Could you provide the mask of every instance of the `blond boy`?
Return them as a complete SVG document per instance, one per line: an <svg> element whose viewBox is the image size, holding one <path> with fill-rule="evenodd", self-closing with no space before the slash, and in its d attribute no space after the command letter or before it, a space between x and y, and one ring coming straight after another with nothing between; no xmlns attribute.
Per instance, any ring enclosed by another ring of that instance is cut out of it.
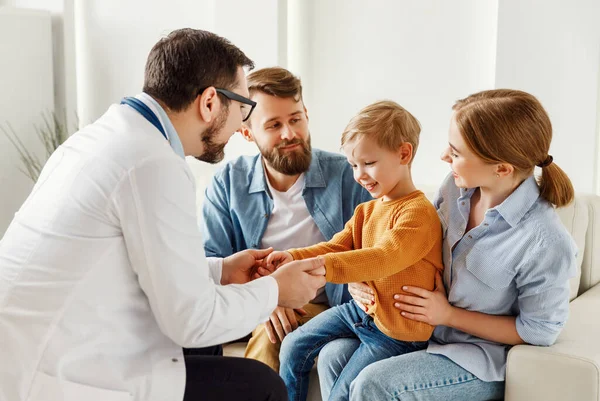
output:
<svg viewBox="0 0 600 401"><path fill-rule="evenodd" d="M327 281L336 283L365 282L375 291L376 303L365 312L353 301L327 310L285 338L280 353L280 373L288 389L289 399L305 400L308 386L308 374L319 351L327 343L337 338L357 338L360 344L339 377L331 391L330 400L348 400L350 382L368 365L379 360L425 348L434 328L424 323L401 318L393 306L393 296L402 286L407 285L433 290L436 272L442 270L442 230L435 208L415 186L411 176L411 166L418 144L420 125L411 114L395 102L383 101L368 106L352 119L342 135L342 148L354 172L354 179L376 199L359 205L346 227L329 241L305 248L272 253L266 263L277 265L295 260L324 255Z"/></svg>

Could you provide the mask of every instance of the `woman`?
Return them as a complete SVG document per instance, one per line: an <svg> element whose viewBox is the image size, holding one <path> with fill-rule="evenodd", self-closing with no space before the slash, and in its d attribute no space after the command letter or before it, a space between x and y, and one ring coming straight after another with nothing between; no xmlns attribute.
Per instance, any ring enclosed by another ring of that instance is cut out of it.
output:
<svg viewBox="0 0 600 401"><path fill-rule="evenodd" d="M574 194L570 180L548 154L552 135L551 124L547 114L537 99L530 94L513 90L491 90L474 94L456 103L449 131L449 144L441 159L450 164L452 172L443 183L434 201L443 229L444 274L437 278L436 291L404 286L395 297L400 319L407 318L437 326L427 349L377 362L363 370L351 386L351 400L486 400L503 398L506 358L510 346L523 343L545 346L553 344L568 317L569 280L576 272L576 249L572 239L561 223L552 205L560 207L572 202ZM331 387L357 344L350 340L338 340L325 347L318 361L323 398L327 399ZM370 304L373 298L365 286L355 283L350 290L357 304ZM536 165L542 169L538 183L533 174Z"/></svg>

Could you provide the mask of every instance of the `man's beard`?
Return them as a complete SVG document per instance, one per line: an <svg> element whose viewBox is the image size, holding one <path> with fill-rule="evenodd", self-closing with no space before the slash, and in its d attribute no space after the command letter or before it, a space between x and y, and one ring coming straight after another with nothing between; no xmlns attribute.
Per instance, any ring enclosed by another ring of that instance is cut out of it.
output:
<svg viewBox="0 0 600 401"><path fill-rule="evenodd" d="M296 175L306 172L309 168L311 162L312 156L310 139L310 135L305 142L303 139L297 138L293 140L284 140L274 148L270 150L259 148L263 157L271 167L282 174L289 175ZM286 152L281 151L280 148L292 145L295 144L300 144L302 148Z"/></svg>
<svg viewBox="0 0 600 401"><path fill-rule="evenodd" d="M225 154L224 149L227 143L215 143L214 138L218 136L220 130L222 130L226 123L228 114L228 107L225 107L218 117L215 120L200 136L204 149L203 153L199 156L195 157L198 160L212 164L215 164L223 160Z"/></svg>

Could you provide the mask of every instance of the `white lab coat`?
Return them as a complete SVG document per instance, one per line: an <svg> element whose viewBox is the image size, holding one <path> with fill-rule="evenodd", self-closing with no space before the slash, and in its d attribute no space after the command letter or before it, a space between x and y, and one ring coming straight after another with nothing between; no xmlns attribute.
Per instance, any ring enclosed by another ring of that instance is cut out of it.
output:
<svg viewBox="0 0 600 401"><path fill-rule="evenodd" d="M0 243L0 401L175 401L182 400L185 386L185 368L181 347L205 347L242 337L267 318L277 304L278 288L274 278L265 277L245 285L220 286L221 259L205 259L202 239L197 226L194 180L186 162L174 152L159 131L128 105L113 105L101 118L67 140L50 158L32 192L17 214Z"/></svg>

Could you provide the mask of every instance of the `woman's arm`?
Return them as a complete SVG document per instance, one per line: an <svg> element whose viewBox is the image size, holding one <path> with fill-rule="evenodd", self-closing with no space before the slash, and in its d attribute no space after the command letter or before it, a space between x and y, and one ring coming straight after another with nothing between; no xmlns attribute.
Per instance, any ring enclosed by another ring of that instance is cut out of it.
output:
<svg viewBox="0 0 600 401"><path fill-rule="evenodd" d="M401 311L401 315L406 318L427 323L433 326L442 325L454 328L483 339L510 345L523 344L524 342L517 332L516 325L516 316L499 316L470 311L453 306L448 302L441 275L436 273L436 287L434 291L430 291L416 287L404 286L402 290L415 295L394 295L396 302L394 306Z"/></svg>

